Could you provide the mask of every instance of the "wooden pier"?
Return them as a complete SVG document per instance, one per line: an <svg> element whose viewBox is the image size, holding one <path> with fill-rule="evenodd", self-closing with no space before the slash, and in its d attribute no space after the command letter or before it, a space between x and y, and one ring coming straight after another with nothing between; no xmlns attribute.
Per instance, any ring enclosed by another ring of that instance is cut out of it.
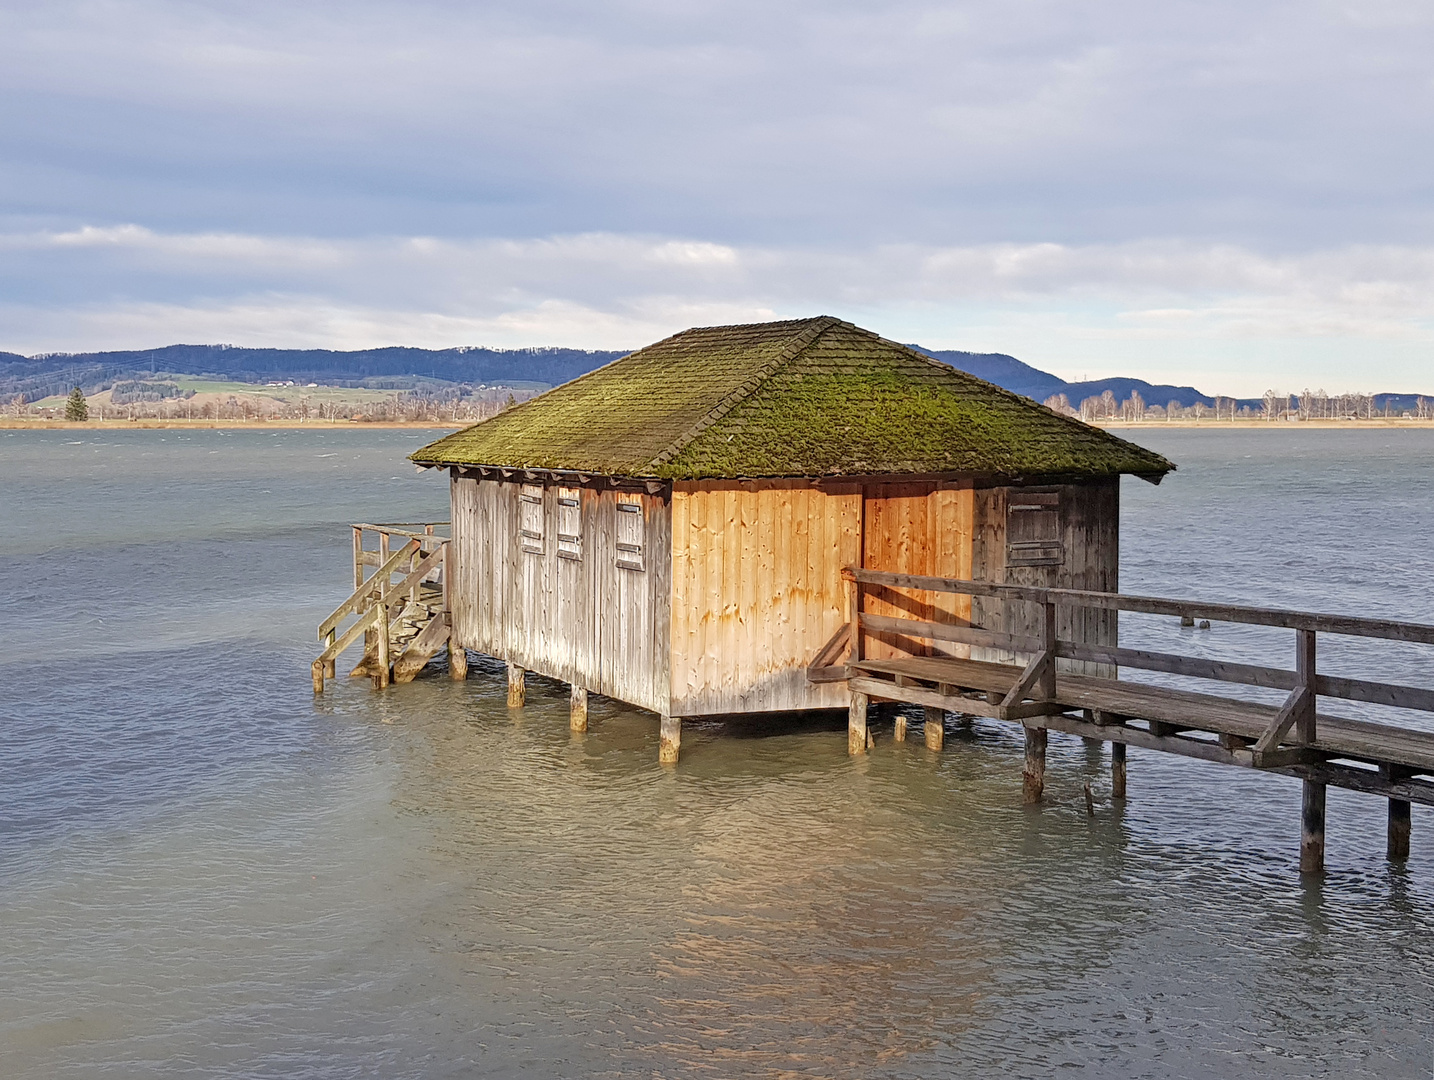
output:
<svg viewBox="0 0 1434 1080"><path fill-rule="evenodd" d="M1317 707L1321 698L1434 714L1434 689L1321 674L1318 643L1329 635L1434 646L1434 625L1071 589L993 583L849 567L845 572L847 620L813 660L805 675L812 684L843 683L850 694L848 750L866 754L875 744L867 719L873 701L924 706L926 746L940 751L946 712L1018 723L1024 728L1023 799L1030 805L1042 801L1049 730L1111 743L1111 797L1126 798L1128 746L1297 778L1303 782L1300 869L1314 873L1324 866L1325 792L1330 784L1388 800L1387 854L1394 861L1409 857L1411 803L1434 805L1434 729L1326 714ZM350 674L369 677L376 688L409 681L450 642L451 541L434 530L448 523L353 526L354 593L317 628L325 647L312 666L315 693L334 677L338 655L361 640L365 651ZM1058 627L1083 625L1092 615L1113 622L1120 611L1290 630L1293 637L1289 668L1093 644L1060 636ZM1119 677L1122 671L1158 673L1229 686L1259 687L1286 692L1281 704L1260 703L1228 692L1182 689ZM982 599L984 612L1002 612L992 623L1032 629L1026 635L986 629L948 614L959 606L930 602L939 593ZM571 726L586 731L588 690L574 683L571 698ZM663 760L676 761L679 720L662 714ZM525 704L523 667L509 661L509 706ZM466 651L455 647L448 658L452 678L467 678ZM894 738L906 738L907 718L897 716Z"/></svg>
<svg viewBox="0 0 1434 1080"><path fill-rule="evenodd" d="M1399 861L1409 856L1410 803L1434 804L1434 731L1320 713L1318 699L1338 699L1434 714L1434 689L1319 674L1317 642L1327 634L1434 646L1434 625L1076 590L1009 585L849 568L849 622L809 671L812 681L846 681L851 691L848 750L863 754L871 743L866 721L871 700L925 705L929 717L947 711L1021 723L1025 730L1024 799L1030 804L1042 800L1048 730L1112 743L1112 793L1123 798L1126 784L1126 745L1299 778L1304 782L1300 870L1311 873L1324 868L1325 787L1333 785L1388 799L1388 856ZM1056 635L1061 608L1132 612L1288 629L1294 633L1292 667L1282 668L1075 642ZM1039 636L1019 636L979 628L870 613L869 598L912 609L909 590L981 597L1034 609ZM1263 704L1224 694L1185 690L1117 678L1119 669L1162 673L1215 682L1287 691L1282 705ZM909 655L870 660L867 645L876 638L905 648ZM1106 670L1099 675L1062 670L1075 665ZM938 647L982 656L930 655Z"/></svg>

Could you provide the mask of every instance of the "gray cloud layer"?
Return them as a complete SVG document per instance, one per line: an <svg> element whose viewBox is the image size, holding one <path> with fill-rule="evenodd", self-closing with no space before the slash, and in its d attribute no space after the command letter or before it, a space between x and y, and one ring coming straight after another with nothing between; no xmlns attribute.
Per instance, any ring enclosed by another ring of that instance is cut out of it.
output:
<svg viewBox="0 0 1434 1080"><path fill-rule="evenodd" d="M831 310L943 345L1037 350L1051 367L1137 368L1156 376L1332 364L1352 349L1378 357L1393 379L1418 374L1430 340L1429 278L1434 10L1422 3L1363 3L575 4L12 3L0 11L8 62L0 67L1 347L29 349L144 344L241 332L249 344L302 325L337 344L460 342L447 333L530 343L633 344L696 319Z"/></svg>

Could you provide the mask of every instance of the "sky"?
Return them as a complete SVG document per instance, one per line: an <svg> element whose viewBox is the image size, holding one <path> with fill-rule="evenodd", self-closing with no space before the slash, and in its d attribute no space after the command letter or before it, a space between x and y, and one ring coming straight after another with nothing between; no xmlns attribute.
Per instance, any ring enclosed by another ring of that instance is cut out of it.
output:
<svg viewBox="0 0 1434 1080"><path fill-rule="evenodd" d="M429 2L0 0L0 350L22 353L153 347L177 342L347 349L399 344L634 348L690 326L831 314L927 347L1006 352L1069 379L1127 375L1244 396L1307 389L1434 392L1434 5L1396 0L1333 2L907 2Z"/></svg>

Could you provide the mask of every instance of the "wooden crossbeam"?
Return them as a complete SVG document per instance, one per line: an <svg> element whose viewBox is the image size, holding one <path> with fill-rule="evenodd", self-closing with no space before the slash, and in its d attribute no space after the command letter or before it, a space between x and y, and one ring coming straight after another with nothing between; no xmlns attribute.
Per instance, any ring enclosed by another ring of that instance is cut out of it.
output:
<svg viewBox="0 0 1434 1080"><path fill-rule="evenodd" d="M1250 750L1255 767L1265 767L1266 757L1274 752L1295 726L1306 714L1313 712L1315 701L1307 687L1299 687L1292 692Z"/></svg>
<svg viewBox="0 0 1434 1080"><path fill-rule="evenodd" d="M1020 676L1001 701L1001 707L1010 708L1019 704L1032 694L1054 663L1054 656L1052 652L1042 651L1028 663Z"/></svg>

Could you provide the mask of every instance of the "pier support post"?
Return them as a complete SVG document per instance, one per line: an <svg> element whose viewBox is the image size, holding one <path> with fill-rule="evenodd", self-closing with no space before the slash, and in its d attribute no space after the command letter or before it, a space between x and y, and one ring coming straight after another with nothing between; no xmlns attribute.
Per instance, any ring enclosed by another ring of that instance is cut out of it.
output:
<svg viewBox="0 0 1434 1080"><path fill-rule="evenodd" d="M1322 872L1324 868L1326 788L1324 783L1306 780L1303 785L1301 825L1300 870L1301 874Z"/></svg>
<svg viewBox="0 0 1434 1080"><path fill-rule="evenodd" d="M507 666L508 678L508 691L507 704L509 708L522 708L525 703L525 669L512 662L508 662Z"/></svg>
<svg viewBox="0 0 1434 1080"><path fill-rule="evenodd" d="M1411 834L1411 806L1410 801L1390 798L1388 803L1387 846L1387 858L1392 861L1402 862L1409 858Z"/></svg>
<svg viewBox="0 0 1434 1080"><path fill-rule="evenodd" d="M849 708L848 737L848 749L849 755L865 754L868 744L867 713L869 701L866 694L852 693Z"/></svg>
<svg viewBox="0 0 1434 1080"><path fill-rule="evenodd" d="M1127 798L1127 748L1126 744L1114 741L1111 745L1111 770L1112 798L1123 800Z"/></svg>
<svg viewBox="0 0 1434 1080"><path fill-rule="evenodd" d="M316 660L312 663L311 668L313 691L316 694L320 694L324 691L325 669L326 665L321 660Z"/></svg>
<svg viewBox="0 0 1434 1080"><path fill-rule="evenodd" d="M944 729L945 709L928 706L924 710L924 737L927 748L939 752L944 746Z"/></svg>
<svg viewBox="0 0 1434 1080"><path fill-rule="evenodd" d="M577 732L585 732L588 727L588 690L575 683L571 685L570 700L570 730Z"/></svg>
<svg viewBox="0 0 1434 1080"><path fill-rule="evenodd" d="M1023 729L1025 734L1025 752L1023 774L1023 803L1027 805L1038 804L1042 798L1044 785L1047 741L1048 737L1047 729L1027 727Z"/></svg>
<svg viewBox="0 0 1434 1080"><path fill-rule="evenodd" d="M466 649L457 645L450 639L449 646L449 670L451 679L459 681L466 680L468 672L468 665Z"/></svg>
<svg viewBox="0 0 1434 1080"><path fill-rule="evenodd" d="M908 732L908 721L905 713L898 713L894 721L894 741L899 742L905 742Z"/></svg>
<svg viewBox="0 0 1434 1080"><path fill-rule="evenodd" d="M659 762L664 763L673 763L678 762L681 738L681 722L680 718L662 714L660 722L660 733Z"/></svg>
<svg viewBox="0 0 1434 1080"><path fill-rule="evenodd" d="M1387 831L1387 858L1391 861L1400 862L1408 860L1410 850L1411 828L1411 805L1409 801L1389 797L1388 802ZM1393 781L1406 779L1410 772L1393 765L1385 764L1379 766L1380 776L1386 780Z"/></svg>
<svg viewBox="0 0 1434 1080"><path fill-rule="evenodd" d="M379 623L377 629L377 670L373 676L375 688L380 689L388 687L392 679L390 648L389 627L391 613L388 605L382 603L379 607Z"/></svg>

